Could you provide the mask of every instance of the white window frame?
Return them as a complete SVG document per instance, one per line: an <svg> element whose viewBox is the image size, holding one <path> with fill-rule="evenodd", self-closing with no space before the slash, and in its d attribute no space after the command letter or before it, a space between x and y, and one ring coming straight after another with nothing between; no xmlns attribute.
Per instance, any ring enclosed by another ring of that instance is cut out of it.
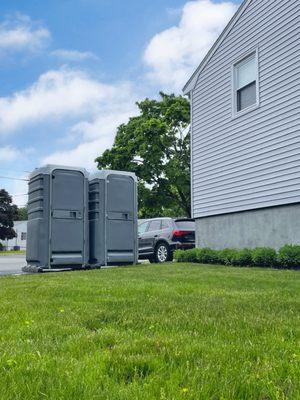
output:
<svg viewBox="0 0 300 400"><path fill-rule="evenodd" d="M260 49L257 48L249 50L236 60L232 63L232 118L236 118L258 108L260 106L259 89L259 50ZM237 70L236 66L248 58L253 55L255 55L256 75L256 102L252 105L240 111L237 110Z"/></svg>

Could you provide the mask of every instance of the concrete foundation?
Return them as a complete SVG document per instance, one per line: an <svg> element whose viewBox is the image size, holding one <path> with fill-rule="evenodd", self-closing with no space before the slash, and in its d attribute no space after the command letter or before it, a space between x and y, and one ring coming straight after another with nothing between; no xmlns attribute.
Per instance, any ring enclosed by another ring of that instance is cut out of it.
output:
<svg viewBox="0 0 300 400"><path fill-rule="evenodd" d="M286 244L300 244L300 203L291 205L274 207L221 215L202 218L196 220L196 247L209 247L214 249L254 247L261 246L268 246L277 249Z"/></svg>

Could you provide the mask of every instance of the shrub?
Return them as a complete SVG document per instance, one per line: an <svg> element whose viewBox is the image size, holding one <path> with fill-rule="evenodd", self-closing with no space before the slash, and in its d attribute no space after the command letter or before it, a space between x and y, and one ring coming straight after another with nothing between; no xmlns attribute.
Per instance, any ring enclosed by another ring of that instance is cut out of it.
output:
<svg viewBox="0 0 300 400"><path fill-rule="evenodd" d="M0 251L3 251L4 249L4 247L2 243L0 243Z"/></svg>
<svg viewBox="0 0 300 400"><path fill-rule="evenodd" d="M173 256L175 260L179 262L183 262L184 256L184 251L182 250L175 250Z"/></svg>
<svg viewBox="0 0 300 400"><path fill-rule="evenodd" d="M197 248L195 249L189 250L190 254L189 255L189 260L192 262L199 262L197 263L201 262L199 260L199 254L201 251L201 249Z"/></svg>
<svg viewBox="0 0 300 400"><path fill-rule="evenodd" d="M252 249L244 248L244 249L236 251L232 254L231 263L232 265L241 266L249 266L253 265L253 251Z"/></svg>
<svg viewBox="0 0 300 400"><path fill-rule="evenodd" d="M189 250L175 250L174 255L175 260L176 260L179 262L197 262L197 250L199 249L191 249Z"/></svg>
<svg viewBox="0 0 300 400"><path fill-rule="evenodd" d="M218 250L214 250L209 248L199 248L201 249L197 249L197 261L200 263L215 264L220 263L220 259L219 252Z"/></svg>
<svg viewBox="0 0 300 400"><path fill-rule="evenodd" d="M182 250L176 250L174 253L174 258L179 262L190 262L205 263L210 264L215 263L219 263L220 261L219 255L217 250L213 250L209 248L194 248L196 249Z"/></svg>
<svg viewBox="0 0 300 400"><path fill-rule="evenodd" d="M245 248L241 250L228 248L221 250L215 250L208 248L199 248L187 250L176 250L174 253L174 258L179 262L191 262L207 264L216 264L240 266L247 266L270 267L281 266L287 268L300 268L300 245L285 245L280 249L278 254L274 249L267 247L258 247L254 249Z"/></svg>
<svg viewBox="0 0 300 400"><path fill-rule="evenodd" d="M231 265L232 263L232 261L235 256L237 252L237 250L236 249L226 248L224 249L219 251L219 253L220 263L224 265Z"/></svg>
<svg viewBox="0 0 300 400"><path fill-rule="evenodd" d="M287 268L300 268L300 245L285 245L279 249L278 256L278 261L279 265L284 267Z"/></svg>
<svg viewBox="0 0 300 400"><path fill-rule="evenodd" d="M197 250L199 249L191 249L183 252L187 253L185 257L186 257L186 261L191 262L197 262Z"/></svg>
<svg viewBox="0 0 300 400"><path fill-rule="evenodd" d="M277 265L277 255L276 251L272 248L266 247L258 247L253 250L252 260L254 265L256 266L269 267L273 267Z"/></svg>

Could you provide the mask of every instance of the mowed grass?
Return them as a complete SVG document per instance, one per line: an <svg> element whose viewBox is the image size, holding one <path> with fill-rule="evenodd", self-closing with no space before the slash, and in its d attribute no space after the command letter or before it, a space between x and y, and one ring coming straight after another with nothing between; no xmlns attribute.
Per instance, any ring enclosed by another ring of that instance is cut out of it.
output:
<svg viewBox="0 0 300 400"><path fill-rule="evenodd" d="M147 265L94 271L7 277L0 278L0 399L26 400L41 399L65 400L92 399L231 399L299 399L299 291L299 272L267 269L248 269L172 263L164 265Z"/></svg>
<svg viewBox="0 0 300 400"><path fill-rule="evenodd" d="M10 250L6 251L0 251L0 256L15 255L25 255L26 253L26 251L24 250Z"/></svg>

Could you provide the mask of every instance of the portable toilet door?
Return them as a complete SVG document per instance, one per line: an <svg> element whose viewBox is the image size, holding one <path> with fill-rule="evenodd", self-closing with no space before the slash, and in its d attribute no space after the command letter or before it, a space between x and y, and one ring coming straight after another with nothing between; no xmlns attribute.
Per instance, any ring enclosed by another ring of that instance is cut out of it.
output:
<svg viewBox="0 0 300 400"><path fill-rule="evenodd" d="M131 174L119 174L115 172L108 175L106 181L107 190L106 209L106 223L107 235L106 239L107 255L107 263L137 263L137 188L135 175Z"/></svg>
<svg viewBox="0 0 300 400"><path fill-rule="evenodd" d="M52 172L51 181L52 183L51 188L50 207L51 211L50 228L50 239L49 243L50 249L50 262L51 266L60 266L64 265L79 266L85 266L87 259L86 251L87 231L85 210L85 206L87 201L87 181L83 172L78 170L56 169Z"/></svg>
<svg viewBox="0 0 300 400"><path fill-rule="evenodd" d="M86 267L88 260L88 222L87 209L88 183L87 172L83 169L60 166L48 165L35 170L31 175L29 182L28 213L27 248L26 259L29 266L44 269L79 268Z"/></svg>
<svg viewBox="0 0 300 400"><path fill-rule="evenodd" d="M89 196L90 200L89 205L90 241L90 263L96 265L137 263L138 258L137 235L137 180L135 174L121 171L104 170L96 173L90 178L89 189Z"/></svg>

